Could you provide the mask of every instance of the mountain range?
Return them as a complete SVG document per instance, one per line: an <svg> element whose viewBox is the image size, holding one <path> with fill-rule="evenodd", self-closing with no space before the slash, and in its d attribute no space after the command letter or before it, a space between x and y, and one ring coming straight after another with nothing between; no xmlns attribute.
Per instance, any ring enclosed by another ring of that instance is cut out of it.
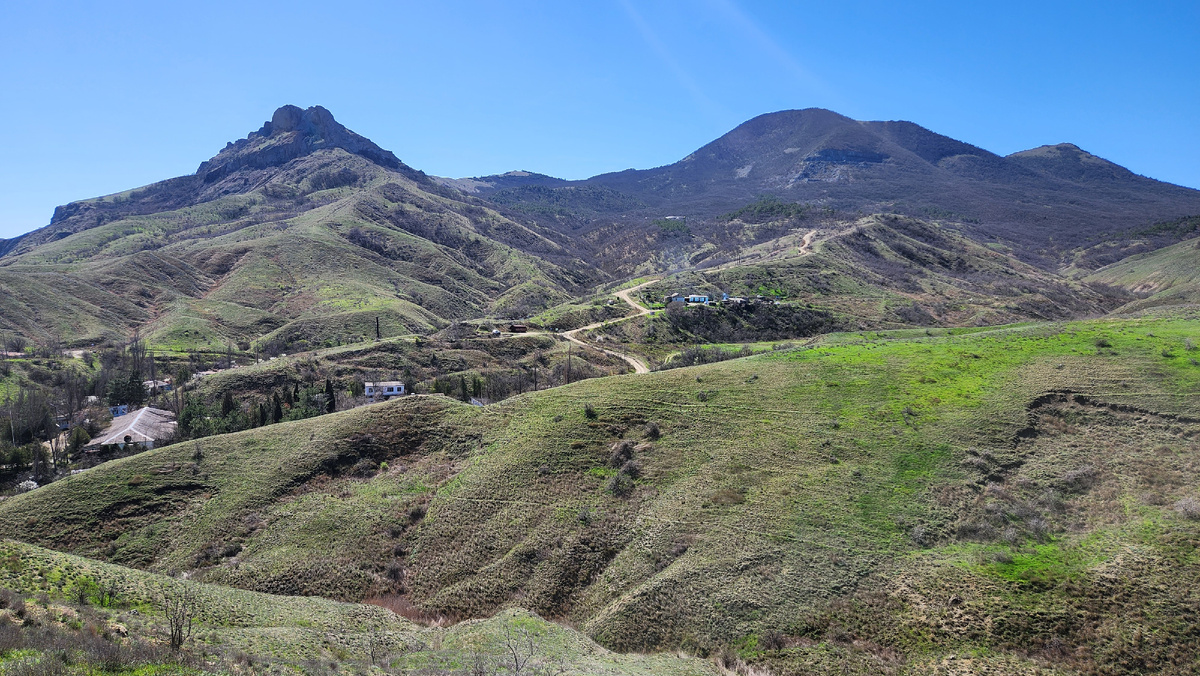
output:
<svg viewBox="0 0 1200 676"><path fill-rule="evenodd" d="M431 332L458 320L477 317L524 318L582 296L600 284L636 275L753 268L749 276L795 275L798 234L813 232L815 259L804 264L824 270L863 265L887 278L900 265L927 277L930 260L872 244L849 259L824 260L860 240L864 228L894 230L893 221L861 221L876 213L928 224L943 264L954 259L959 282L967 272L1002 268L1026 293L1058 296L1057 309L995 310L998 294L978 286L969 293L973 305L952 315L984 322L1096 314L1135 299L1080 281L1102 265L1193 236L1195 226L1146 236L1147 228L1200 214L1200 191L1142 177L1067 143L1001 156L905 122L861 122L821 109L786 111L756 117L671 165L568 181L526 171L466 179L430 177L340 123L324 108L283 106L262 127L203 162L194 174L56 208L48 226L0 244L0 328L40 341L86 345L139 332L157 345L209 349L229 344L353 341L373 333L377 316L386 335ZM892 306L935 303L925 290L884 290L894 302L866 323L905 322ZM793 283L799 298L843 312L850 301ZM704 281L721 286L728 275Z"/></svg>

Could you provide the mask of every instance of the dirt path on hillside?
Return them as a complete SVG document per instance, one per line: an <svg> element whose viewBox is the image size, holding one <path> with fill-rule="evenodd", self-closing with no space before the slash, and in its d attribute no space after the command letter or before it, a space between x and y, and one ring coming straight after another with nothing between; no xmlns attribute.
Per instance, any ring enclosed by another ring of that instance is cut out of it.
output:
<svg viewBox="0 0 1200 676"><path fill-rule="evenodd" d="M799 249L798 253L805 255L811 253L811 243L817 232L815 229L807 233L803 238L803 243Z"/></svg>
<svg viewBox="0 0 1200 676"><path fill-rule="evenodd" d="M764 263L772 260L772 255L777 255L775 251L756 258L746 257L728 262L712 268L702 268L698 271L705 272L718 272L745 265L756 263ZM798 255L808 255L812 253L811 245L819 230L814 229L805 234L802 239L802 243L798 250Z"/></svg>
<svg viewBox="0 0 1200 676"><path fill-rule="evenodd" d="M657 278L630 288L619 291L614 294L634 309L636 313L618 319L602 321L561 333L564 338L583 347L591 347L626 361L634 368L635 373L642 374L651 372L649 368L645 362L638 358L621 352L600 347L582 340L576 335L581 332L599 328L603 326L621 322L638 317L648 315L651 311L633 299L632 294L636 291L657 281Z"/></svg>

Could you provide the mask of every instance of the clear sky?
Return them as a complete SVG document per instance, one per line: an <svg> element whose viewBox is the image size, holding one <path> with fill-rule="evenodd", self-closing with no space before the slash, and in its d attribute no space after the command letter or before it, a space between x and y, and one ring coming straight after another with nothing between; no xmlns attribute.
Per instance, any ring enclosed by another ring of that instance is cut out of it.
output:
<svg viewBox="0 0 1200 676"><path fill-rule="evenodd" d="M757 114L791 108L826 107L857 119L905 119L1003 155L1043 144L1071 142L1147 176L1200 188L1200 1L976 2L657 0L306 2L74 2L7 0L0 4L0 123L5 141L0 160L0 237L10 237L47 224L54 206L186 174L229 142L257 129L280 104L323 105L340 121L427 173L459 177L525 169L570 178L671 163Z"/></svg>

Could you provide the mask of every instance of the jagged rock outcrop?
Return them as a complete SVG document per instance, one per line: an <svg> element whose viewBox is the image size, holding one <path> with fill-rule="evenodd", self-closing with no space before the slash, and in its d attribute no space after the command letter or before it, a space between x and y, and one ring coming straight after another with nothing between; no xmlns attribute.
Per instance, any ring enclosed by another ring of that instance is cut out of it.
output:
<svg viewBox="0 0 1200 676"><path fill-rule="evenodd" d="M231 143L216 156L200 165L196 173L207 184L213 183L242 168L260 169L279 166L319 149L340 148L388 168L411 171L391 152L383 149L368 139L348 129L336 121L329 111L319 105L304 109L291 105L285 105L275 111L270 121L244 139Z"/></svg>

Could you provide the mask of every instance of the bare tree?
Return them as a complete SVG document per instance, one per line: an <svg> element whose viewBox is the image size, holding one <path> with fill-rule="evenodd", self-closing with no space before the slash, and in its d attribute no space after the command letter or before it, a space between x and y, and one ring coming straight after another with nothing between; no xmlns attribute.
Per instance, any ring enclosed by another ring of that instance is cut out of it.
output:
<svg viewBox="0 0 1200 676"><path fill-rule="evenodd" d="M168 625L170 646L173 651L178 651L191 636L194 620L198 609L199 601L197 590L193 584L184 583L165 585L160 590L160 602Z"/></svg>

